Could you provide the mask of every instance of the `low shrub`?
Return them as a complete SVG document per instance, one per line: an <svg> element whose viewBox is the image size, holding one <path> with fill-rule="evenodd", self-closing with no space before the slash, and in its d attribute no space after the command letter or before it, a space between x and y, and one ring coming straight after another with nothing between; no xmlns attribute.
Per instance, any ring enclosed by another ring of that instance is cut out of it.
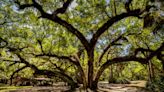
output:
<svg viewBox="0 0 164 92"><path fill-rule="evenodd" d="M146 88L150 91L153 92L164 92L164 75L162 76L157 77L159 78L155 78L152 80L147 82Z"/></svg>

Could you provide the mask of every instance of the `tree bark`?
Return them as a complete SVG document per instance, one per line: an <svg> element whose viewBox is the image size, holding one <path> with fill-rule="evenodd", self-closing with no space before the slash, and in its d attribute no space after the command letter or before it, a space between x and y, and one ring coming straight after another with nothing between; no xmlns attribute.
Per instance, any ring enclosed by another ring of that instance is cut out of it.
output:
<svg viewBox="0 0 164 92"><path fill-rule="evenodd" d="M148 69L149 73L148 71L149 79L151 81L152 81L153 75L152 65L150 60L149 59L148 65Z"/></svg>
<svg viewBox="0 0 164 92"><path fill-rule="evenodd" d="M92 89L93 77L93 73L94 73L93 69L94 65L93 66L94 58L94 54L93 50L91 50L88 55L88 86L87 84L88 88Z"/></svg>

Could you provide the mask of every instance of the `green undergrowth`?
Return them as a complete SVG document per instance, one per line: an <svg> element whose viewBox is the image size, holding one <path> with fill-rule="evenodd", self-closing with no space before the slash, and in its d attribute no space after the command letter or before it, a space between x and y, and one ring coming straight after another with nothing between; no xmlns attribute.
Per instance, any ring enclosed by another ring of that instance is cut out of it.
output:
<svg viewBox="0 0 164 92"><path fill-rule="evenodd" d="M152 92L164 92L164 76L161 76L152 80L147 83L146 88Z"/></svg>
<svg viewBox="0 0 164 92"><path fill-rule="evenodd" d="M33 86L7 86L3 85L3 87L1 84L0 88L0 92L8 92L14 90L25 88L31 88Z"/></svg>

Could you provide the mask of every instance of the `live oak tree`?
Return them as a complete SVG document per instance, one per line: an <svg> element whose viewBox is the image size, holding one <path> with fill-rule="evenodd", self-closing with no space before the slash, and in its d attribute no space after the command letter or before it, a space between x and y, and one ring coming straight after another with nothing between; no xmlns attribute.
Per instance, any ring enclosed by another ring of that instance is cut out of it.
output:
<svg viewBox="0 0 164 92"><path fill-rule="evenodd" d="M155 57L163 62L163 56L164 44L163 40L161 40L163 36L158 36L159 42L155 48L151 49L144 46L141 38L142 36L146 38L149 36L153 37L149 40L144 41L149 44L151 43L154 44L155 39L153 33L157 32L157 30L161 30L161 26L163 22L161 15L155 15L156 13L160 13L160 7L156 7L154 3L156 1L142 0L141 1L135 0L122 0L124 1L116 0L91 0L93 1L85 0L11 0L7 1L3 1L1 7L8 7L2 5L6 3L11 6L3 16L5 19L5 15L11 19L12 23L8 23L5 25L6 21L1 24L5 26L1 30L8 30L12 32L5 32L14 37L10 39L2 31L1 40L2 45L1 48L5 48L12 56L17 58L19 58L15 60L7 59L11 57L2 58L1 60L4 61L13 62L10 66L21 63L23 64L21 68L17 69L12 73L11 78L17 73L28 67L34 71L34 75L45 75L49 77L55 76L60 78L69 84L73 88L78 86L76 86L79 81L74 80L68 72L72 72L65 67L66 71L59 65L63 62L68 65L68 68L72 66L78 71L74 72L74 76L76 72L78 78L79 76L84 88L89 88L93 90L98 88L97 84L102 74L110 65L123 62L136 61L142 64L146 64ZM113 57L109 56L111 54L109 49L118 49L116 50L124 53L119 53ZM125 43L129 43L132 47L125 47L131 49L126 52L120 51L120 47L124 48L124 45L128 45ZM46 65L52 64L51 68L55 67L55 70L45 67L47 68L39 68ZM52 63L53 59L57 60L57 64ZM40 65L37 65L37 61L44 62ZM143 56L144 53L149 53L145 56ZM126 19L130 21L126 23ZM151 30L147 29L149 26ZM131 26L135 24L135 27ZM16 22L14 25L14 20ZM108 55L109 57L106 59ZM131 25L127 24L130 23ZM21 26L17 27L14 26Z"/></svg>

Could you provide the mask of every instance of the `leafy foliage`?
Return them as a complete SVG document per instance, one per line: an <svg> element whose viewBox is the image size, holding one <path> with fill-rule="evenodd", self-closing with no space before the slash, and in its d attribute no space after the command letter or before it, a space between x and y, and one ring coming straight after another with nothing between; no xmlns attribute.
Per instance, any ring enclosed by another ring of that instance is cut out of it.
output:
<svg viewBox="0 0 164 92"><path fill-rule="evenodd" d="M53 78L58 77L73 87L74 87L79 83L83 84L84 88L88 87L92 89L96 89L99 80L108 80L108 75L113 76L113 79L109 81L114 81L124 83L128 81L126 80L148 79L148 73L145 67L151 63L159 68L152 68L156 71L162 70L163 65L161 66L163 59L164 36L163 33L163 18L162 11L163 7L157 5L158 3L163 4L162 1L150 0L89 0L19 0L2 0L0 3L0 50L0 69L4 72L0 75L11 79L15 76L30 77L41 76ZM129 61L137 61L138 63ZM114 66L109 68L112 64ZM125 62L131 62L129 63L123 63Z"/></svg>
<svg viewBox="0 0 164 92"><path fill-rule="evenodd" d="M163 76L159 76L159 77L153 80L151 81L153 82L148 82L147 85L146 85L149 90L155 92L160 92L164 91L164 81Z"/></svg>

